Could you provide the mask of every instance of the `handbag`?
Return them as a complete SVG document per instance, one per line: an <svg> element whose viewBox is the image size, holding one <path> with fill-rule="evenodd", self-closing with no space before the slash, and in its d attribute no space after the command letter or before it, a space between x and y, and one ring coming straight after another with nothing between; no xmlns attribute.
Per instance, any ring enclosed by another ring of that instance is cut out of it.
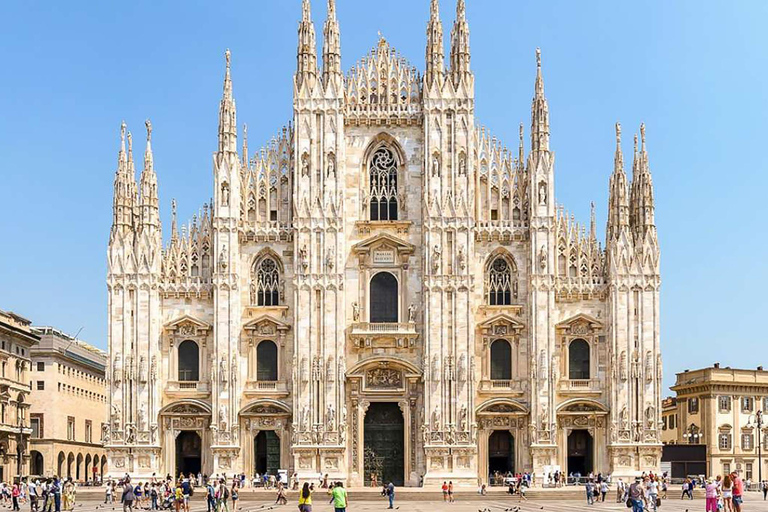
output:
<svg viewBox="0 0 768 512"><path fill-rule="evenodd" d="M657 497L656 500L656 507L662 506L661 505L661 503L662 501L660 497Z"/></svg>
<svg viewBox="0 0 768 512"><path fill-rule="evenodd" d="M632 505L632 501L629 497L626 501L626 507L628 508L632 508L633 504Z"/></svg>

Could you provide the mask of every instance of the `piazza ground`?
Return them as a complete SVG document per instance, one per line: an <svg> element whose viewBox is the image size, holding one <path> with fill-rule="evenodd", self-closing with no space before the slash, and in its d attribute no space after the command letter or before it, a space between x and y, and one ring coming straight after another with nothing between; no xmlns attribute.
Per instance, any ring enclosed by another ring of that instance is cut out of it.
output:
<svg viewBox="0 0 768 512"><path fill-rule="evenodd" d="M404 491L396 496L395 507L403 512L434 512L448 510L459 512L474 512L486 509L490 512L503 512L520 506L519 512L572 512L576 510L602 510L618 512L628 510L624 504L615 502L615 497L611 493L604 503L597 503L592 506L586 504L583 490L574 488L567 493L551 493L546 490L532 493L536 496L519 504L517 497L511 498L498 492L481 500L473 491L458 491L455 504L443 503L439 488L433 492L421 488L418 493ZM290 492L288 505L274 505L275 492L269 491L253 491L245 490L238 501L237 512L294 511L297 506L297 492ZM349 512L385 510L387 506L386 499L360 489L351 489ZM705 512L705 501L702 494L697 493L695 500L679 500L680 492L669 492L669 499L663 501L660 512ZM104 505L102 489L80 489L75 510L80 512L97 511L112 512L113 505ZM768 504L759 492L749 492L745 497L743 512L768 512ZM334 510L323 492L314 495L313 512L330 512ZM197 490L192 502L189 512L207 512L203 492ZM123 511L118 501L113 507L116 512ZM22 505L22 510L27 510L28 505Z"/></svg>

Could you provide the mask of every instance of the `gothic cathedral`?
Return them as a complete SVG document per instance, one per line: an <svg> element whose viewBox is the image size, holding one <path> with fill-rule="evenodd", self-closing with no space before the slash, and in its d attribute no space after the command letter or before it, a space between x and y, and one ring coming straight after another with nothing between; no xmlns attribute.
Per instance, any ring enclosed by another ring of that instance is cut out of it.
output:
<svg viewBox="0 0 768 512"><path fill-rule="evenodd" d="M282 469L305 478L324 474L353 486L367 484L372 476L404 486L448 480L475 484L496 472L534 471L539 479L558 469L567 473L609 472L619 476L659 469L662 370L659 323L659 251L654 216L653 189L643 125L635 138L631 182L625 173L618 123L614 167L610 178L605 248L597 240L594 212L588 230L556 205L548 107L538 49L528 152L520 125L519 149L510 150L476 122L474 84L464 0L458 0L446 62L437 0L431 0L423 75L383 39L345 75L341 71L339 27L333 0L328 0L320 67L309 0L303 0L293 92L293 120L256 154L249 154L245 125L239 135L228 51L218 122L218 146L213 156L213 200L179 230L174 203L170 240L163 246L149 121L143 169L136 185L131 135L122 126L108 253L108 275L110 412L102 431L114 475L272 473Z"/></svg>

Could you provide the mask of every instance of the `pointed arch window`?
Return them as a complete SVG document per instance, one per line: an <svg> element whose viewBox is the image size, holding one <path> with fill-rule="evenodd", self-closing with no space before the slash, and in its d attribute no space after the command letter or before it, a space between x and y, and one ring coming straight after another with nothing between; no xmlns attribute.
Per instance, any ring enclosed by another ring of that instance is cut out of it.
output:
<svg viewBox="0 0 768 512"><path fill-rule="evenodd" d="M398 168L397 159L392 149L385 147L379 147L371 157L369 167L370 195L370 221L393 221L398 219L398 191L397 180Z"/></svg>
<svg viewBox="0 0 768 512"><path fill-rule="evenodd" d="M493 260L488 271L488 304L492 306L512 305L512 299L517 297L517 288L516 279L513 278L513 266L508 262L506 258L500 256Z"/></svg>
<svg viewBox="0 0 768 512"><path fill-rule="evenodd" d="M266 257L257 263L255 270L254 280L251 291L251 302L259 306L274 306L279 305L279 301L280 295L279 291L280 285L280 278L278 265L274 259L270 257Z"/></svg>

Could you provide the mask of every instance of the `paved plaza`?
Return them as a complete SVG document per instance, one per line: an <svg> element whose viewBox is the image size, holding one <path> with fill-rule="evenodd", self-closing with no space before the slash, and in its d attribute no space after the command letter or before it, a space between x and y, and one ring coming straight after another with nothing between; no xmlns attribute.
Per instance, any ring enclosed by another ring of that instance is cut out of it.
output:
<svg viewBox="0 0 768 512"><path fill-rule="evenodd" d="M466 501L462 502L462 493L457 494L457 501L453 504L444 503L437 491L434 500L409 501L396 499L395 504L396 509L406 512L434 512L448 510L459 512L473 512L485 510L489 512L542 512L611 511L615 512L628 510L623 503L616 503L612 500L590 506L582 499L565 499L561 500L545 499L532 499L526 502L519 503L517 498L500 497L494 496L485 501L480 501L470 492L465 493ZM238 502L237 511L230 512L295 511L297 506L295 493L290 494L288 505L275 505L269 494L260 492L254 495L246 492ZM662 502L659 512L705 512L705 499L684 500L671 498ZM95 493L79 494L75 511L82 512L94 510L109 512L113 510L112 505L103 505L103 497L99 498ZM377 501L366 500L357 502L351 494L348 512L385 510L388 505L384 497ZM756 492L746 494L743 512L759 511L768 512L768 502L762 500L762 495ZM315 494L314 499L313 512L333 512L333 508L323 494ZM195 495L189 512L208 512L203 497ZM116 512L122 512L121 504L117 503L113 506ZM22 511L28 510L28 505L22 505ZM137 512L141 509L133 509Z"/></svg>

